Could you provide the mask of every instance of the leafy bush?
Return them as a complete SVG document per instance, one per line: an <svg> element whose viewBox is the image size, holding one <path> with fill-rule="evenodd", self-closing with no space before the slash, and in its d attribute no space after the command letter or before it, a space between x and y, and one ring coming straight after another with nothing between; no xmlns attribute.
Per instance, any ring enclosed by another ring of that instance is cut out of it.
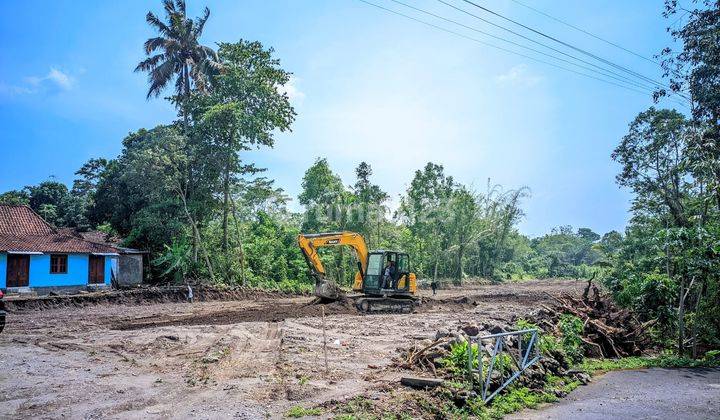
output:
<svg viewBox="0 0 720 420"><path fill-rule="evenodd" d="M618 294L617 298L620 303L631 307L648 319L658 319L659 323L663 325L671 323L675 316L674 306L678 291L678 287L677 283L665 274L655 273L645 274L645 275L628 278L623 284L622 291Z"/></svg>
<svg viewBox="0 0 720 420"><path fill-rule="evenodd" d="M720 366L720 350L711 350L706 353L703 359L705 361L711 363L716 363Z"/></svg>
<svg viewBox="0 0 720 420"><path fill-rule="evenodd" d="M518 330L533 329L538 329L538 341L537 345L542 355L546 355L556 357L559 355L564 358L565 356L565 350L560 340L552 335L543 333L541 329L536 325L524 319L519 319L516 323L516 327ZM528 333L523 336L523 344L528 346L531 335L532 334Z"/></svg>
<svg viewBox="0 0 720 420"><path fill-rule="evenodd" d="M450 352L448 356L442 360L443 366L455 375L467 372L468 360L468 351L472 351L472 365L473 369L477 369L478 365L478 345L475 343L471 345L466 341L456 343L451 345Z"/></svg>
<svg viewBox="0 0 720 420"><path fill-rule="evenodd" d="M574 315L562 314L560 318L558 326L562 335L561 334L560 343L564 354L568 357L571 362L576 363L581 362L583 358L583 342L581 338L584 326L582 320Z"/></svg>

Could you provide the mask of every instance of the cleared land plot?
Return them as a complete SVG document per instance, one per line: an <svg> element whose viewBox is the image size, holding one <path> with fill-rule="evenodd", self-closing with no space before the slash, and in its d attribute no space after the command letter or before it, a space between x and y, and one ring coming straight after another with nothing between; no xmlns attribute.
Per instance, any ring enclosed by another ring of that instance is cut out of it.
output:
<svg viewBox="0 0 720 420"><path fill-rule="evenodd" d="M552 300L547 294L581 291L584 282L552 280L482 286L441 291L434 297L423 291L426 301L415 314L360 315L351 305L326 305L326 317L328 374L324 367L321 307L311 304L312 297L283 297L261 296L248 300L130 305L101 304L92 306L20 311L10 314L8 327L0 337L0 417L63 416L76 417L215 417L236 416L248 418L281 417L289 408L347 399L360 394L370 395L399 385L400 372L391 366L397 348L407 346L415 340L431 337L441 328L453 329L468 322L487 323L495 322L510 323Z"/></svg>

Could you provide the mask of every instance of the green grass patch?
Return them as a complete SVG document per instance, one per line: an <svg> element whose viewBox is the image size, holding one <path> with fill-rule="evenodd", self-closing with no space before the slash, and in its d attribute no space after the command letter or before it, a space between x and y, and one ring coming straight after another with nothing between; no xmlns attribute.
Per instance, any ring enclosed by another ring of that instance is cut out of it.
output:
<svg viewBox="0 0 720 420"><path fill-rule="evenodd" d="M491 403L488 411L491 418L501 418L508 414L527 408L536 408L539 404L553 402L557 401L557 398L552 394L545 392L540 393L531 391L527 388L513 388L506 393L496 397Z"/></svg>
<svg viewBox="0 0 720 420"><path fill-rule="evenodd" d="M339 414L334 417L334 419L353 420L375 419L376 417L369 414L373 411L374 406L371 400L361 396L358 396L348 401L342 406L339 409Z"/></svg>
<svg viewBox="0 0 720 420"><path fill-rule="evenodd" d="M715 367L720 366L720 359L716 358L712 356L701 359L682 358L672 355L662 355L658 357L629 357L618 359L585 359L578 367L589 373L601 371L607 371L629 369L637 369L657 367L666 368L686 368L709 367Z"/></svg>
<svg viewBox="0 0 720 420"><path fill-rule="evenodd" d="M507 392L496 397L486 406L480 398L469 401L467 406L464 408L462 417L470 417L484 419L501 419L506 415L527 408L534 408L543 403L555 402L557 399L551 392L536 392L526 388L515 388L511 387Z"/></svg>
<svg viewBox="0 0 720 420"><path fill-rule="evenodd" d="M323 414L323 410L319 408L306 408L298 405L293 407L285 413L286 417L295 418L299 418L309 416L319 416Z"/></svg>

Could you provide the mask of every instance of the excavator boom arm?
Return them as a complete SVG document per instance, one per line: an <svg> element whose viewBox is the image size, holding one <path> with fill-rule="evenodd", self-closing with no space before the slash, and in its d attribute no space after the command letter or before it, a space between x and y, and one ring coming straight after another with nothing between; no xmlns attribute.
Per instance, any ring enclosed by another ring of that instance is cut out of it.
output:
<svg viewBox="0 0 720 420"><path fill-rule="evenodd" d="M368 250L364 239L362 235L352 232L345 231L341 232L312 234L300 234L298 237L298 244L311 268L317 275L324 276L326 273L317 250L322 247L339 246L349 246L355 250L360 264L361 271L361 275L365 274L367 267Z"/></svg>

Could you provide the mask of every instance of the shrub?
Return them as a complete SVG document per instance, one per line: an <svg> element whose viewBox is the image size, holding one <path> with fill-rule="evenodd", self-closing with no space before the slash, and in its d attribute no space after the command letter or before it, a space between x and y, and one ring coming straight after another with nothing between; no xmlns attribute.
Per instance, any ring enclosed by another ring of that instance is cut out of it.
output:
<svg viewBox="0 0 720 420"><path fill-rule="evenodd" d="M578 363L582 361L583 357L583 342L581 338L584 327L581 319L573 315L567 314L562 314L560 318L558 326L562 335L560 339L560 343L563 351L572 363Z"/></svg>
<svg viewBox="0 0 720 420"><path fill-rule="evenodd" d="M478 346L476 343L471 345L466 341L457 343L451 345L450 352L448 356L442 360L443 365L452 373L456 375L467 371L468 361L468 348L472 353L472 365L473 369L476 369L478 365Z"/></svg>

